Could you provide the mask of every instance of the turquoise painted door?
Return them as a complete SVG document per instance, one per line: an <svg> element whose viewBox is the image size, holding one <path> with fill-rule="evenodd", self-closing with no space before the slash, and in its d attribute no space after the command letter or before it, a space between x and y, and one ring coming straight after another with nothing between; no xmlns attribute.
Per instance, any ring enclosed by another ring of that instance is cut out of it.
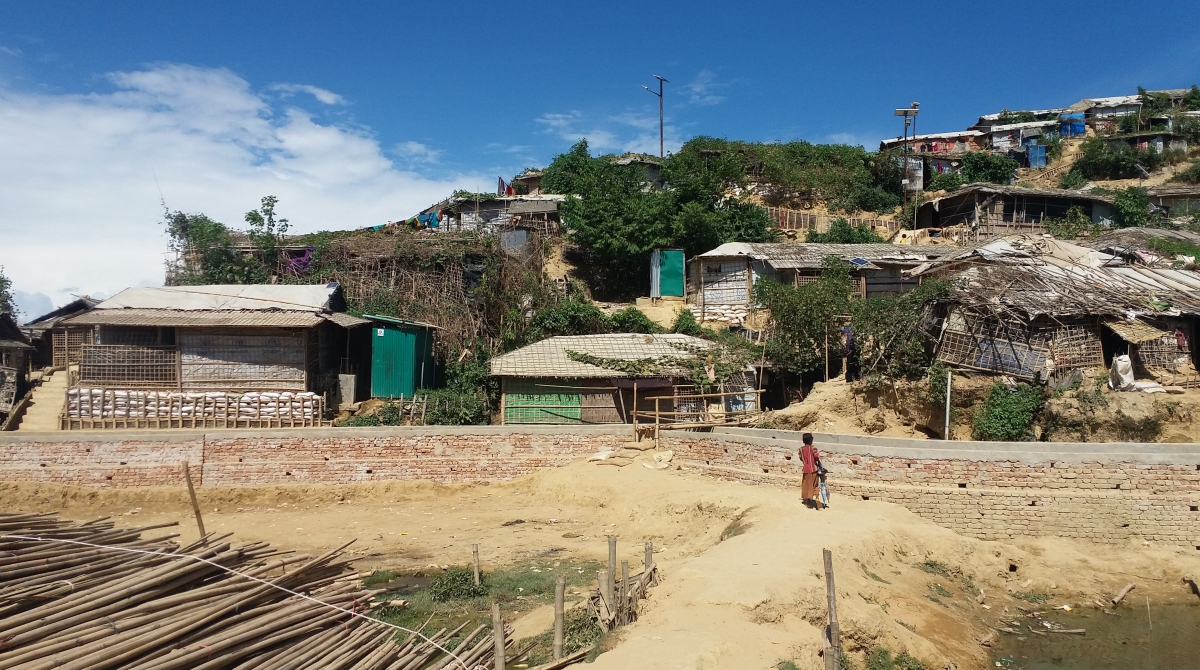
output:
<svg viewBox="0 0 1200 670"><path fill-rule="evenodd" d="M387 398L412 397L415 391L414 376L414 357L416 334L405 330L380 326L376 323L372 336L372 397Z"/></svg>
<svg viewBox="0 0 1200 670"><path fill-rule="evenodd" d="M660 295L665 296L671 296L680 297L684 296L684 254L682 250L661 250L660 279Z"/></svg>

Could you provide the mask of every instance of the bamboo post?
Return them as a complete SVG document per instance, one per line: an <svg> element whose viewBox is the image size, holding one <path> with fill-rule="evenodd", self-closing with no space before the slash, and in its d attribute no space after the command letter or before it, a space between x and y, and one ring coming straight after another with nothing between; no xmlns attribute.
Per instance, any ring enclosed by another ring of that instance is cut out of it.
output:
<svg viewBox="0 0 1200 670"><path fill-rule="evenodd" d="M651 541L646 541L644 548L645 551L644 566L645 571L650 571L653 563L653 545Z"/></svg>
<svg viewBox="0 0 1200 670"><path fill-rule="evenodd" d="M564 609L565 587L565 576L560 574L556 580L556 584L554 608L554 615L553 660L560 660L563 655L563 647L564 625L565 616Z"/></svg>
<svg viewBox="0 0 1200 670"><path fill-rule="evenodd" d="M947 381L945 411L944 440L951 440L950 433L951 394L952 372L953 371L947 370Z"/></svg>
<svg viewBox="0 0 1200 670"><path fill-rule="evenodd" d="M660 448L660 400L661 396L655 395L655 418L654 441L654 445L656 450Z"/></svg>
<svg viewBox="0 0 1200 670"><path fill-rule="evenodd" d="M634 442L640 442L637 425L637 407L638 387L636 379L633 383L633 391L632 410L633 414L632 419Z"/></svg>
<svg viewBox="0 0 1200 670"><path fill-rule="evenodd" d="M492 622L495 660L494 665L495 670L505 670L505 637L499 604L493 601L491 608L492 608Z"/></svg>
<svg viewBox="0 0 1200 670"><path fill-rule="evenodd" d="M480 573L479 544L472 544L473 577L475 586L480 586L481 582Z"/></svg>
<svg viewBox="0 0 1200 670"><path fill-rule="evenodd" d="M840 634L836 608L836 594L831 551L823 548L823 560L826 579L828 610L828 629L825 654L825 670L840 670Z"/></svg>
<svg viewBox="0 0 1200 670"><path fill-rule="evenodd" d="M599 590L611 613L612 610L612 597L610 589L610 573L606 570L600 570L598 573L598 580Z"/></svg>
<svg viewBox="0 0 1200 670"><path fill-rule="evenodd" d="M608 579L606 585L610 606L615 608L613 601L615 591L614 586L617 563L617 539L615 535L610 535L608 538Z"/></svg>
<svg viewBox="0 0 1200 670"><path fill-rule="evenodd" d="M620 590L620 601L623 609L628 605L625 601L629 594L629 564L628 560L623 560L621 567L622 568L621 572L622 576Z"/></svg>
<svg viewBox="0 0 1200 670"><path fill-rule="evenodd" d="M206 534L202 519L201 511L190 474L189 465L187 461L182 461L182 470L194 512L200 537L202 541Z"/></svg>
<svg viewBox="0 0 1200 670"><path fill-rule="evenodd" d="M826 323L824 331L824 360L825 366L824 381L829 382L829 349L828 326Z"/></svg>

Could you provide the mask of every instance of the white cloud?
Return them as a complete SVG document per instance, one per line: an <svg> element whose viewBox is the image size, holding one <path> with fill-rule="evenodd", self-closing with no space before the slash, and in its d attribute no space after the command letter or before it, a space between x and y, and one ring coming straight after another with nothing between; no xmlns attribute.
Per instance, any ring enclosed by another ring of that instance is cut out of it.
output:
<svg viewBox="0 0 1200 670"><path fill-rule="evenodd" d="M407 141L397 145L394 150L400 156L414 163L437 163L443 151L433 149L424 144L413 141Z"/></svg>
<svg viewBox="0 0 1200 670"><path fill-rule="evenodd" d="M270 87L271 90L280 92L285 94L284 97L290 97L291 94L300 93L307 93L311 95L320 102L327 105L342 105L347 103L342 96L322 88L310 85L294 84L275 84Z"/></svg>
<svg viewBox="0 0 1200 670"><path fill-rule="evenodd" d="M717 83L715 74L706 69L699 72L692 81L684 85L683 89L688 96L688 101L692 104L705 106L718 104L726 99L724 95L719 95L715 92L725 85Z"/></svg>
<svg viewBox="0 0 1200 670"><path fill-rule="evenodd" d="M82 95L49 95L0 89L0 263L19 291L47 293L57 305L71 300L70 293L111 294L128 286L161 284L167 242L162 232L160 195L171 209L204 213L234 226L268 193L280 197L279 211L291 220L294 232L361 227L408 216L454 190L480 183L479 177L455 177L437 181L396 167L366 130L319 123L300 107L277 108L246 81L226 70L167 64L140 71L110 74L113 92Z"/></svg>
<svg viewBox="0 0 1200 670"><path fill-rule="evenodd" d="M653 114L634 112L626 112L608 117L603 123L589 122L581 111L573 111L566 113L546 113L534 120L543 127L543 131L573 142L585 137L592 152L632 152L657 154L659 150L659 119L656 108ZM683 143L677 128L668 123L664 128L666 152L676 151ZM592 127L590 131L580 130L584 127Z"/></svg>
<svg viewBox="0 0 1200 670"><path fill-rule="evenodd" d="M0 54L2 54L13 57L18 57L23 53L19 48L11 47L7 47L0 44Z"/></svg>
<svg viewBox="0 0 1200 670"><path fill-rule="evenodd" d="M534 120L543 127L543 132L549 133L571 142L584 138L588 140L589 148L595 151L609 151L618 149L620 144L616 136L611 132L597 128L587 131L579 130L579 123L585 119L583 113L577 110L566 113L546 113Z"/></svg>

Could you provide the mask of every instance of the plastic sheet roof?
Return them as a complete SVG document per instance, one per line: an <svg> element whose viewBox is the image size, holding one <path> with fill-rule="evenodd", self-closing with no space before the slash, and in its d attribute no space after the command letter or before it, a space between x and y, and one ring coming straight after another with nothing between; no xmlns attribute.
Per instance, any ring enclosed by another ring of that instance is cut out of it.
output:
<svg viewBox="0 0 1200 670"><path fill-rule="evenodd" d="M150 326L173 327L261 327L306 328L313 327L325 321L331 314L324 315L309 311L275 310L248 311L244 310L187 310L126 308L118 309L93 310L65 320L65 324L73 326Z"/></svg>
<svg viewBox="0 0 1200 670"><path fill-rule="evenodd" d="M604 334L594 335L552 337L492 359L489 364L489 372L492 376L511 377L596 378L631 377L635 375L573 360L567 354L572 351L600 358L636 361L665 357L683 357L688 355L687 348L708 349L712 344L699 338L678 334L647 335L643 334ZM669 376L683 376L689 373L684 370L663 370Z"/></svg>
<svg viewBox="0 0 1200 670"><path fill-rule="evenodd" d="M333 299L339 288L337 283L325 285L224 285L145 287L128 288L95 306L96 311L125 308L144 309L192 310L262 310L269 309L303 311L326 311L331 309Z"/></svg>
<svg viewBox="0 0 1200 670"><path fill-rule="evenodd" d="M960 252L962 248L946 245L844 244L798 243L726 243L697 257L702 258L715 258L744 256L764 262L776 270L789 269L819 269L825 257L834 256L844 260L861 259L868 261L868 265L855 264L862 269L877 269L882 265L914 265Z"/></svg>

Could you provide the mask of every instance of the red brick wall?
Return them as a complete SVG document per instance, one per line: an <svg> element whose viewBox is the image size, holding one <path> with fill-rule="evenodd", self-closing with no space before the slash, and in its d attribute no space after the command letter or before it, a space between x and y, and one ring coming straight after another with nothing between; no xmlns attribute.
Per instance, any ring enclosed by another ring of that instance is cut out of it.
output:
<svg viewBox="0 0 1200 670"><path fill-rule="evenodd" d="M154 434L75 433L19 439L6 436L0 442L0 480L50 482L97 487L114 487L180 484L180 462L190 461L195 482L205 486L246 486L294 482L335 484L398 479L427 479L442 482L512 479L541 469L561 466L605 448L615 448L624 436L624 430L567 428L567 432L536 428L525 430L510 428L473 430L447 428L415 430L327 430L219 431L204 433L178 431Z"/></svg>
<svg viewBox="0 0 1200 670"><path fill-rule="evenodd" d="M1006 539L1021 536L1055 535L1109 542L1139 539L1200 548L1200 463L1148 464L1133 462L1067 462L1048 453L1044 462L1031 464L1016 460L978 460L862 455L853 452L866 450L844 445L819 445L824 466L831 472L826 479L835 505L841 496L898 503L925 518L963 534L984 539ZM709 437L680 433L666 437L666 446L675 451L675 461L686 468L741 481L797 487L798 492L802 471L795 443L759 444L740 441L734 436Z"/></svg>

